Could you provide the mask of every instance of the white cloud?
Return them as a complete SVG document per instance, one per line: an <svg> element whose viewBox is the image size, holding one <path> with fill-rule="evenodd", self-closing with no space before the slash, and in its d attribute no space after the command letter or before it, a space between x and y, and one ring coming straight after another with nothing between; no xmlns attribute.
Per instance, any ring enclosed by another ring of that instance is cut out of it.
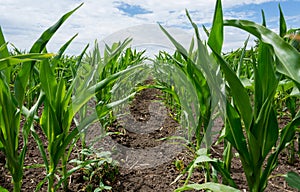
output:
<svg viewBox="0 0 300 192"><path fill-rule="evenodd" d="M69 53L76 54L80 53L87 43L93 44L95 39L102 39L113 33L128 27L144 24L155 24L158 22L165 26L172 26L185 28L189 32L190 25L185 15L185 9L189 10L193 20L199 25L211 23L216 0L197 1L187 0L183 1L161 0L142 1L140 0L124 0L121 2L139 6L151 12L146 14L140 14L133 17L126 15L116 7L115 1L106 0L100 1L86 0L83 6L73 14L57 32L49 44L48 49L55 52L62 45L75 34L79 32L78 36L70 46ZM50 0L46 1L30 0L24 0L20 1L14 0L2 0L0 6L0 23L7 41L14 43L19 48L29 50L34 41L40 36L42 32L52 25L65 13L73 9L81 3L81 1L66 1ZM223 0L224 18L240 18L248 19L254 16L255 12L242 11L236 12L232 10L226 13L226 9L237 7L242 5L255 3L256 4L271 1L269 0L244 0L240 1L230 0ZM234 38L228 38L227 45L233 45L240 43L241 39L245 40L244 35L238 38L242 34L238 33Z"/></svg>

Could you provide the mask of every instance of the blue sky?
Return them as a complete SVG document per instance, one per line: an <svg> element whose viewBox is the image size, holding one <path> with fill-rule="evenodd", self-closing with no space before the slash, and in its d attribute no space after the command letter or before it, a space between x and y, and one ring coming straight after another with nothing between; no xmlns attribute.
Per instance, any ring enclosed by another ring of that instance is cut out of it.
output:
<svg viewBox="0 0 300 192"><path fill-rule="evenodd" d="M69 18L65 24L59 29L47 47L50 52L55 52L68 40L78 32L78 35L69 48L68 53L78 55L87 43L93 44L95 40L109 42L122 40L127 31L134 31L133 38L140 39L136 44L154 44L158 42L163 45L166 40L159 34L159 30L152 30L152 27L159 23L165 27L172 27L178 29L176 32L183 44L188 44L192 34L192 29L185 15L185 9L188 9L193 20L200 26L203 24L209 27L212 20L215 3L215 0L184 0L180 1L168 0L150 0L146 1L136 0L106 0L96 1L90 0L82 1L78 0L68 1L50 0L46 1L30 0L1 0L0 9L0 24L5 36L6 40L13 44L18 48L22 50L29 50L31 46L41 33L53 24L65 13L71 10L83 2L83 6ZM284 0L280 1L260 0L222 0L223 10L225 19L246 19L261 23L261 10L264 10L267 21L267 26L273 30L278 32L278 22L279 16L278 4L280 3L286 19L288 28L300 28L300 0ZM231 28L226 28L225 33L224 51L228 51L242 46L248 35L239 30ZM140 25L147 27L141 32L134 30L141 30ZM202 33L203 39L205 39L204 33ZM129 26L130 30L126 30Z"/></svg>

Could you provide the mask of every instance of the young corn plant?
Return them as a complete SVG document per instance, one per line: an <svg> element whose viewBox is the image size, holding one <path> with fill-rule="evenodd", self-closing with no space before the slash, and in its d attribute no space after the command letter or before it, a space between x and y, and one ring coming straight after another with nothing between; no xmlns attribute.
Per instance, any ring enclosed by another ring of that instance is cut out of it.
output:
<svg viewBox="0 0 300 192"><path fill-rule="evenodd" d="M44 107L40 122L42 129L47 138L48 143L47 146L48 157L41 141L36 133L34 133L35 138L38 142L45 165L47 174L48 186L48 191L56 191L60 186L58 185L54 186L55 177L59 167L58 166L61 161L62 176L62 180L65 181L67 177L71 174L66 167L73 145L71 143L75 138L79 136L79 133L83 133L90 123L95 122L98 118L96 113L91 114L81 121L76 128L71 129L71 123L77 113L91 99L100 91L105 88L115 80L119 76L125 74L132 70L142 66L135 66L110 75L110 76L95 84L89 84L74 95L72 95L76 85L81 78L79 75L75 77L69 87L66 87L66 81L64 78L55 76L53 65L50 64L49 61L45 61L41 64L40 71L41 88L45 95ZM46 180L44 180L39 185L37 189L38 190ZM64 189L67 190L67 182L64 183ZM89 76L89 79L94 77Z"/></svg>
<svg viewBox="0 0 300 192"><path fill-rule="evenodd" d="M167 78L163 78L164 81L157 79L156 80L154 85L153 88L156 88L162 90L163 94L163 98L165 102L167 107L169 108L171 112L170 114L174 120L179 121L182 114L180 108L181 110L181 106L179 97L175 90L175 85L172 84L174 76L173 78L171 74L168 74L168 82L164 82L166 81L165 79ZM170 64L175 65L176 67L176 63L180 62L180 63L184 62L184 60L180 53L176 52L172 55L166 52L160 51L158 55L157 55L155 59L155 63ZM159 65L157 65L158 67L159 69Z"/></svg>
<svg viewBox="0 0 300 192"><path fill-rule="evenodd" d="M224 55L224 60L231 65L231 67L243 84L248 90L248 92L251 96L252 97L254 89L253 81L254 77L253 68L252 62L251 62L253 57L256 57L257 51L254 51L252 47L250 50L247 50L247 45L249 40L249 36L244 44L243 48L237 50L228 54ZM231 168L231 163L233 156L231 143L225 140L224 139L224 132L221 133L223 134L219 137L219 141L223 141L224 145L223 158L224 163L224 167L229 173ZM227 125L226 123L225 126ZM225 183L227 182L222 182Z"/></svg>
<svg viewBox="0 0 300 192"><path fill-rule="evenodd" d="M79 71L82 70L81 60L87 47L79 57L75 65L71 70L73 79L70 84L65 78L64 71L58 69L58 62L62 57L65 50L75 37L75 35L60 49L58 54L51 60L45 60L41 63L38 71L41 89L41 93L43 96L43 111L40 120L41 127L47 139L47 148L42 142L34 128L32 128L32 134L37 143L44 162L47 175L44 180L39 183L35 190L38 191L45 182L48 181L48 191L56 191L62 183L65 191L68 187L67 177L76 169L68 171L66 166L71 152L74 145L72 142L87 128L89 124L97 120L97 114L91 114L73 129L71 129L71 124L75 116L85 104L103 89L121 75L123 75L142 66L136 66L118 71L106 71L112 73L97 83L92 82L98 69L97 67L89 71L84 82L80 82L81 78ZM35 44L33 48L43 50L46 44L55 32L64 21L82 5L66 14L53 26L43 33L39 41L41 44ZM129 39L124 43L118 45L110 57L106 57L105 64L113 59L115 55L120 55L123 49L129 42ZM55 186L55 178L61 166L61 177ZM76 95L72 95L76 87Z"/></svg>
<svg viewBox="0 0 300 192"><path fill-rule="evenodd" d="M283 79L279 82L278 90L277 88L275 99L276 99L276 103L275 107L278 112L278 116L284 120L287 120L294 119L299 109L298 102L299 104L299 91L295 86L294 82L289 79L285 78L281 78ZM287 147L287 150L286 150L288 158L287 159L287 163L291 165L294 165L296 158L297 153L295 143L297 143L297 139L299 131L299 128L295 127L295 134L294 138Z"/></svg>
<svg viewBox="0 0 300 192"><path fill-rule="evenodd" d="M297 105L299 101L299 90L295 87L293 87L292 92L287 93L288 95L285 100L286 106L288 109L292 118L294 118L296 114L298 107ZM291 29L287 31L286 32L286 28L282 34L281 32L281 37L284 37L286 41L294 47L300 52L300 30L299 28L297 29ZM298 155L300 158L300 133L299 128L296 128L296 133L294 138L295 139L291 141L288 151L289 152L288 156L288 163L293 164L294 164L295 161L296 149L295 143L298 143ZM287 81L285 81L284 85L294 84L291 80L287 79L283 79ZM285 23L283 14L282 13L281 9L280 9L282 17L282 22Z"/></svg>
<svg viewBox="0 0 300 192"><path fill-rule="evenodd" d="M177 190L200 189L204 189L202 185L198 184L189 186L188 181L192 173L195 168L201 168L206 171L205 178L208 183L212 177L214 181L217 182L217 178L211 172L211 167L221 173L223 177L231 186L236 187L236 185L230 176L228 171L223 168L223 163L218 160L209 158L211 141L211 131L213 124L213 115L220 105L219 111L225 110L222 107L224 99L224 95L222 91L223 82L216 64L209 54L206 46L202 42L199 36L199 32L197 26L192 21L187 11L187 15L191 22L195 30L196 36L196 50L193 51L194 47L193 42L189 51L188 51L171 36L165 29L160 27L172 42L183 59L173 58L174 62L192 84L197 93L196 99L198 99L199 106L195 106L196 111L199 112L199 118L195 120L195 122L190 125L189 129L194 129L195 133L196 143L194 152L195 154L195 158L186 169L184 172L188 172L188 177L183 187ZM201 147L202 141L205 141L206 156L203 155ZM184 114L193 117L194 111L184 111ZM224 186L224 185L215 183L215 187ZM225 188L230 191L235 189L229 187ZM192 107L187 106L183 106L187 109ZM212 186L212 183L207 184Z"/></svg>
<svg viewBox="0 0 300 192"><path fill-rule="evenodd" d="M42 53L46 45L55 32L61 25L78 7L65 15L54 25L43 33L41 37L36 41L30 50L29 54L25 54L12 56L9 56L3 36L1 31L1 69L2 76L1 81L3 85L1 87L3 95L1 103L5 105L2 115L1 128L1 148L4 149L4 153L8 156L8 166L13 177L13 181L15 185L14 190L19 192L20 188L21 180L23 173L23 163L25 155L28 135L30 128L33 130L32 124L35 112L41 104L45 97L42 92L38 98L33 98L30 102L26 102L26 107L23 105L25 97L27 93L27 85L30 81L31 74L38 73L36 66L39 60L46 60L54 54ZM27 120L22 130L24 147L18 157L18 140L20 125L21 111L27 116ZM21 69L15 77L14 86L14 94L11 94L11 89L5 81L11 81L11 66L18 64L22 62ZM33 101L37 102L33 106ZM31 106L30 110L26 109Z"/></svg>
<svg viewBox="0 0 300 192"><path fill-rule="evenodd" d="M216 6L213 25L212 29L209 35L208 44L212 51L214 57L221 68L228 86L228 90L231 99L226 102L226 115L225 138L239 153L245 173L250 191L262 191L266 188L268 178L276 166L279 153L284 149L286 144L291 141L295 132L295 126L299 125L299 111L296 115L294 119L279 132L276 116L276 112L273 107L274 97L278 83L277 72L278 72L292 79L299 88L299 76L297 73L299 66L300 57L299 53L279 36L265 27L259 25L249 21L239 20L223 20L221 1L218 0ZM254 35L259 39L258 58L253 60L254 78L254 106L251 105L251 100L245 87L237 75L221 55L221 51L223 42L223 25L234 26L243 29ZM173 39L169 37L179 51L187 55L185 50ZM196 36L199 41L198 46L201 45L197 26L191 21L196 32ZM200 46L198 52L205 50ZM201 57L203 61L205 57Z"/></svg>
<svg viewBox="0 0 300 192"><path fill-rule="evenodd" d="M278 84L277 72L287 76L293 80L299 89L300 76L298 75L299 67L300 55L297 50L287 43L279 36L265 27L250 21L242 20L222 20L222 10L221 1L218 1L215 13L213 27L209 37L208 43L224 74L224 76L229 86L229 92L234 102L228 101L226 107L226 122L225 139L228 140L237 151L241 160L248 184L249 190L255 192L260 191L264 191L267 185L268 178L272 172L276 167L279 154L292 139L295 133L295 127L300 124L300 115L298 111L294 119L290 122L280 131L278 127L276 112L273 106L274 102L274 97ZM223 42L223 26L233 26L244 30L257 37L259 41L258 54L257 60L253 61L254 73L254 104L252 105L246 89L236 74L220 54L220 50Z"/></svg>
<svg viewBox="0 0 300 192"><path fill-rule="evenodd" d="M11 56L8 50L1 28L0 29L0 149L4 152L8 168L12 177L13 191L18 192L20 191L22 182L24 161L27 148L28 137L30 132L30 129L33 123L35 113L42 100L42 96L38 98L34 106L30 106L29 110L23 106L24 104L26 82L28 81L28 76L22 76L22 74L26 73L27 66L34 62L49 58L53 56L52 54L36 54L30 53ZM22 65L14 83L15 85L13 90L11 87L11 77L12 67L21 63ZM20 151L19 149L19 137L23 136L23 145ZM20 126L22 119L22 112L25 118L21 132L20 130ZM21 90L17 85L22 83L25 87Z"/></svg>
<svg viewBox="0 0 300 192"><path fill-rule="evenodd" d="M147 58L143 56L145 51L137 52L136 50L132 50L132 48L126 48L131 41L132 40L127 38L122 42L113 43L111 46L106 45L104 52L103 58L97 60L92 57L89 57L89 60L96 61L98 62L97 77L99 82L104 79L131 66L137 65L141 63ZM108 112L104 106L104 108L100 107L105 105L111 102L111 90L115 84L110 84L105 88L98 92L96 96L97 100L102 105L97 106L98 114L104 118L101 122L104 128L106 125L112 123L114 119L112 112L105 115L104 111ZM100 53L99 49L94 51L94 55L98 54L100 57Z"/></svg>

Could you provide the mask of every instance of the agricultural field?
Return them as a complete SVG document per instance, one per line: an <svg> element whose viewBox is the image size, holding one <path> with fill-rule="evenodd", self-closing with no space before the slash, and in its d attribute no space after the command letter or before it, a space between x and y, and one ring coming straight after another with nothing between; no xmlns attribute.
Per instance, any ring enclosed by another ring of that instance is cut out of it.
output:
<svg viewBox="0 0 300 192"><path fill-rule="evenodd" d="M146 56L147 50L137 51L129 46L132 39L128 39L108 45L101 51L96 41L92 50L87 52L88 44L80 55L71 56L64 53L77 35L64 44L57 53L48 53L46 48L49 41L64 23L80 6L62 16L59 21L45 31L27 52L20 51L15 47L11 50L0 27L0 191L49 191L178 191L214 191L218 192L245 191L257 192L266 191L300 191L300 115L299 107L300 85L300 29L287 29L285 18L280 6L279 35L268 28L262 11L263 24L259 24L246 20L224 20L221 0L217 0L211 29L201 26L207 36L207 41L200 39L199 27L192 20L193 15L186 10L186 18L194 29L194 35L189 49L185 49L163 26L159 26L177 50L173 53L159 51L153 59ZM249 38L245 40L245 46L228 53L222 51L225 27L235 27L248 33L256 38L256 45L250 48L247 46Z"/></svg>

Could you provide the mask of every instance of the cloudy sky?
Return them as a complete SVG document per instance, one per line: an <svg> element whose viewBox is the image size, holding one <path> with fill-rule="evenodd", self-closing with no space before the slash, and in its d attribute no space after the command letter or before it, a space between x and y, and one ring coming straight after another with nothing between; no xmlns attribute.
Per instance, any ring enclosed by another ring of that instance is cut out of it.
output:
<svg viewBox="0 0 300 192"><path fill-rule="evenodd" d="M55 52L69 39L78 32L78 35L69 48L68 53L73 54L79 54L88 42L92 46L95 40L101 41L103 40L108 43L121 40L128 35L141 41L134 42L138 46L150 47L158 43L162 48L166 44L159 31L157 27L157 22L167 28L176 28L170 30L183 44L190 41L190 37L193 33L191 27L185 14L185 9L189 10L192 19L201 27L202 24L209 27L212 21L213 13L215 4L215 0L183 0L179 1L169 0L149 0L145 1L137 0L61 0L49 0L45 1L31 0L1 0L0 9L0 25L7 41L14 44L18 48L22 50L29 50L31 46L40 35L44 31L53 24L65 13L73 9L83 2L85 4L71 16L57 32L53 38L49 43L48 48L49 52ZM276 1L264 0L223 0L224 19L246 19L261 23L261 10L265 10L265 15L267 19L267 26L275 31L278 31L278 20L279 16L278 5L280 3L286 19L288 28L300 28L300 0L281 0ZM242 46L248 35L238 30L230 28L226 28L224 49L228 51ZM202 38L205 39L204 33Z"/></svg>

